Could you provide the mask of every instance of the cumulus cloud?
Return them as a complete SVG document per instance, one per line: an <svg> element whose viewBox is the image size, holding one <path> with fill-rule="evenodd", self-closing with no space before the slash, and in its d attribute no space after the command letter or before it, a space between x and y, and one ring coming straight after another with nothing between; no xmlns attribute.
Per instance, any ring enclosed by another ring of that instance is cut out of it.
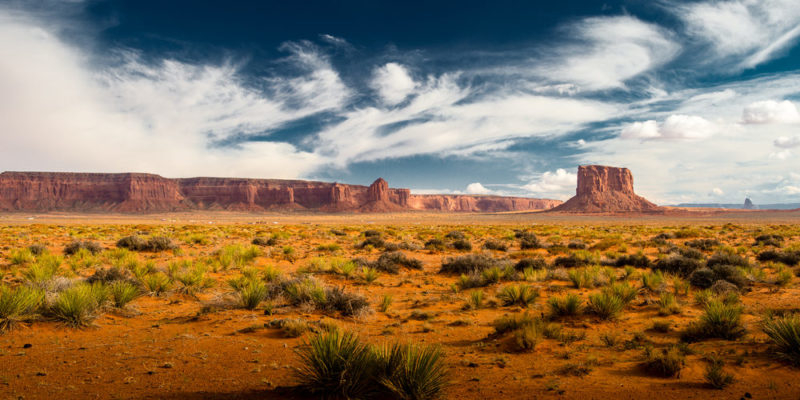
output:
<svg viewBox="0 0 800 400"><path fill-rule="evenodd" d="M620 137L624 139L663 140L670 140L685 141L705 139L715 134L718 130L717 126L713 123L699 116L681 115L671 115L660 125L654 120L650 120L642 122L634 122L623 127Z"/></svg>
<svg viewBox="0 0 800 400"><path fill-rule="evenodd" d="M774 146L785 149L794 148L800 146L800 136L789 137L784 136L779 137L773 142Z"/></svg>
<svg viewBox="0 0 800 400"><path fill-rule="evenodd" d="M491 194L493 193L493 191L485 187L480 183L478 182L474 182L476 183L471 183L467 185L466 189L466 193L469 194L478 194L482 195Z"/></svg>
<svg viewBox="0 0 800 400"><path fill-rule="evenodd" d="M709 194L711 196L722 196L724 195L724 191L720 188L717 187L713 188Z"/></svg>
<svg viewBox="0 0 800 400"><path fill-rule="evenodd" d="M521 188L536 196L545 197L556 197L561 199L565 199L574 195L577 184L577 174L568 172L564 169L557 169L555 172L549 171L543 173L535 180L523 186Z"/></svg>
<svg viewBox="0 0 800 400"><path fill-rule="evenodd" d="M557 87L566 87L572 91L576 90L572 84L591 89L602 89L623 87L625 81L664 64L675 58L681 47L670 38L670 34L656 25L647 23L631 16L587 18L568 27L569 37L576 38L577 42L560 46L553 57L544 66L536 68L544 78L565 82L567 86L562 85Z"/></svg>
<svg viewBox="0 0 800 400"><path fill-rule="evenodd" d="M742 119L743 123L750 124L783 123L783 124L800 123L800 115L795 104L790 101L786 100L779 102L771 100L765 100L752 103L745 107L742 114Z"/></svg>
<svg viewBox="0 0 800 400"><path fill-rule="evenodd" d="M753 68L783 54L789 47L795 43L800 35L800 10L795 0L728 0L730 1L698 2L676 5L672 8L687 26L687 34L709 45L713 60L731 64L738 68Z"/></svg>
<svg viewBox="0 0 800 400"><path fill-rule="evenodd" d="M387 105L395 105L406 99L414 90L417 86L417 84L410 75L406 67L396 63L388 63L375 70L371 85L381 98Z"/></svg>

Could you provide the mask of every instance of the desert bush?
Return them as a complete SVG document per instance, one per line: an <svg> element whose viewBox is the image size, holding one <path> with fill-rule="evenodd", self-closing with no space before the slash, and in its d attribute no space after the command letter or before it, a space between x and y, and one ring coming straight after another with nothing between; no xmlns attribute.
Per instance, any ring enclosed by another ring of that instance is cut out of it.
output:
<svg viewBox="0 0 800 400"><path fill-rule="evenodd" d="M206 276L206 272L204 267L198 265L189 268L174 275L174 279L182 286L177 290L181 293L193 296L204 289L213 285L213 280Z"/></svg>
<svg viewBox="0 0 800 400"><path fill-rule="evenodd" d="M707 251L711 250L715 247L720 246L721 243L717 240L713 239L693 239L695 240L690 240L684 243L686 246L700 250Z"/></svg>
<svg viewBox="0 0 800 400"><path fill-rule="evenodd" d="M444 241L440 239L436 238L432 238L424 243L424 248L427 250L438 251L442 251L446 249L446 245Z"/></svg>
<svg viewBox="0 0 800 400"><path fill-rule="evenodd" d="M739 255L729 251L721 251L712 255L707 261L707 267L712 268L716 265L726 265L742 267L749 267L750 265L749 261L745 258Z"/></svg>
<svg viewBox="0 0 800 400"><path fill-rule="evenodd" d="M48 306L48 315L71 326L78 327L88 326L97 316L97 312L104 302L106 294L101 284L80 284L69 288L59 293L55 298Z"/></svg>
<svg viewBox="0 0 800 400"><path fill-rule="evenodd" d="M33 254L29 249L25 248L26 249L19 249L12 251L11 256L10 254L9 260L12 265L23 265L31 263L35 261L35 258Z"/></svg>
<svg viewBox="0 0 800 400"><path fill-rule="evenodd" d="M567 246L570 249L586 249L587 247L586 243L581 240L577 239L569 242Z"/></svg>
<svg viewBox="0 0 800 400"><path fill-rule="evenodd" d="M535 324L531 324L514 331L514 340L517 350L522 351L533 351L542 334L540 330L540 325Z"/></svg>
<svg viewBox="0 0 800 400"><path fill-rule="evenodd" d="M755 240L754 245L759 246L769 246L780 247L785 239L782 236L773 234L764 234L756 237Z"/></svg>
<svg viewBox="0 0 800 400"><path fill-rule="evenodd" d="M499 240L493 239L488 239L484 242L483 247L484 249L491 250L501 251L504 252L508 250L508 247L506 243Z"/></svg>
<svg viewBox="0 0 800 400"><path fill-rule="evenodd" d="M599 273L599 269L589 267L585 267L581 268L573 269L568 271L568 278L571 282L575 288L590 288L596 286Z"/></svg>
<svg viewBox="0 0 800 400"><path fill-rule="evenodd" d="M505 315L498 318L493 321L492 325L494 328L496 334L500 335L520 329L525 326L534 324L540 321L532 317L527 313L512 315Z"/></svg>
<svg viewBox="0 0 800 400"><path fill-rule="evenodd" d="M127 281L117 280L109 284L108 287L112 303L116 308L122 308L140 295L140 291L138 287Z"/></svg>
<svg viewBox="0 0 800 400"><path fill-rule="evenodd" d="M338 244L334 243L331 243L327 244L322 244L318 246L317 246L316 250L318 251L322 251L329 252L333 253L338 251L341 250L341 246Z"/></svg>
<svg viewBox="0 0 800 400"><path fill-rule="evenodd" d="M459 231L451 231L445 235L445 238L455 240L462 240L466 239L466 235L463 232Z"/></svg>
<svg viewBox="0 0 800 400"><path fill-rule="evenodd" d="M453 258L449 258L444 261L441 266L440 273L462 274L466 274L474 272L479 272L494 267L504 268L507 264L507 261L493 258L489 255L483 254L470 254L468 255L460 256Z"/></svg>
<svg viewBox="0 0 800 400"><path fill-rule="evenodd" d="M554 261L554 266L557 267L570 268L586 266L595 263L596 260L589 253L585 252L576 252L566 256L561 256L557 257Z"/></svg>
<svg viewBox="0 0 800 400"><path fill-rule="evenodd" d="M374 268L380 271L394 274L398 273L401 267L413 269L422 269L423 264L420 260L408 257L404 253L397 251L382 254L374 263L370 263L370 267Z"/></svg>
<svg viewBox="0 0 800 400"><path fill-rule="evenodd" d="M551 316L555 317L570 316L574 316L580 314L583 306L583 301L581 297L575 294L567 294L566 296L560 297L553 297L549 298L547 303L549 307Z"/></svg>
<svg viewBox="0 0 800 400"><path fill-rule="evenodd" d="M91 241L85 241L77 240L68 244L64 249L64 253L67 255L72 255L78 252L82 249L88 251L93 255L98 253L102 251L102 247L98 243Z"/></svg>
<svg viewBox="0 0 800 400"><path fill-rule="evenodd" d="M711 269L715 277L715 281L722 280L729 282L741 288L747 285L749 281L743 272L741 268L733 265L718 264L712 266Z"/></svg>
<svg viewBox="0 0 800 400"><path fill-rule="evenodd" d="M641 275L642 285L643 288L652 292L659 292L663 290L666 285L664 276L660 269L650 273L644 273Z"/></svg>
<svg viewBox="0 0 800 400"><path fill-rule="evenodd" d="M269 238L263 237L255 237L251 242L252 245L261 246L261 247L274 246L278 244L278 239L274 236Z"/></svg>
<svg viewBox="0 0 800 400"><path fill-rule="evenodd" d="M510 285L501 289L497 296L497 297L505 306L514 305L519 305L525 307L527 307L535 302L539 295L538 290L528 285Z"/></svg>
<svg viewBox="0 0 800 400"><path fill-rule="evenodd" d="M147 240L137 235L130 235L122 238L118 240L116 244L118 248L123 248L134 251L143 251L147 249L148 245Z"/></svg>
<svg viewBox="0 0 800 400"><path fill-rule="evenodd" d="M36 243L31 245L27 248L32 255L37 256L41 256L41 255L49 253L49 251L45 245Z"/></svg>
<svg viewBox="0 0 800 400"><path fill-rule="evenodd" d="M19 286L13 289L3 284L0 284L0 333L12 328L18 323L31 319L36 311L42 303L44 299L44 292L36 289L24 286Z"/></svg>
<svg viewBox="0 0 800 400"><path fill-rule="evenodd" d="M734 378L732 374L726 373L723 369L724 364L722 360L718 358L712 358L706 368L704 377L711 387L718 389L723 389L734 382Z"/></svg>
<svg viewBox="0 0 800 400"><path fill-rule="evenodd" d="M452 245L456 250L463 251L471 251L472 249L472 245L468 240L464 239L461 239L454 241Z"/></svg>
<svg viewBox="0 0 800 400"><path fill-rule="evenodd" d="M307 322L301 319L290 319L284 321L281 325L281 331L285 337L292 338L296 338L301 336L309 330L309 326Z"/></svg>
<svg viewBox="0 0 800 400"><path fill-rule="evenodd" d="M537 236L530 232L520 232L517 236L520 241L520 248L524 250L525 249L534 249L541 248L542 246Z"/></svg>
<svg viewBox="0 0 800 400"><path fill-rule="evenodd" d="M603 292L590 295L587 304L587 310L603 319L609 320L618 318L625 306L625 304L621 298L604 290Z"/></svg>
<svg viewBox="0 0 800 400"><path fill-rule="evenodd" d="M133 274L130 270L117 267L110 267L96 270L94 274L87 279L87 283L102 282L100 283L108 284L119 281L126 281L130 282L133 281Z"/></svg>
<svg viewBox="0 0 800 400"><path fill-rule="evenodd" d="M341 287L332 287L326 289L326 301L323 307L327 310L334 311L338 311L344 316L348 316L355 315L369 309L369 301L363 296L359 294L345 291L345 289Z"/></svg>
<svg viewBox="0 0 800 400"><path fill-rule="evenodd" d="M614 261L614 265L618 267L633 266L639 268L649 268L652 264L649 258L642 254L637 254L633 255L623 255L618 258Z"/></svg>
<svg viewBox="0 0 800 400"><path fill-rule="evenodd" d="M23 278L33 285L39 287L44 288L47 282L54 278L58 272L59 264L54 262L50 263L37 261L29 265L27 269L22 271Z"/></svg>
<svg viewBox="0 0 800 400"><path fill-rule="evenodd" d="M734 340L740 338L746 333L741 321L742 306L738 304L726 304L723 302L715 299L708 302L705 308L704 313L699 320L691 323L681 335L681 339L686 342L694 342L706 339L718 338L728 340Z"/></svg>
<svg viewBox="0 0 800 400"><path fill-rule="evenodd" d="M363 236L366 237L378 237L382 236L382 233L380 231L372 229L368 230L366 230L362 232Z"/></svg>
<svg viewBox="0 0 800 400"><path fill-rule="evenodd" d="M690 276L695 271L703 267L701 260L691 258L676 254L672 254L657 261L653 269L686 278Z"/></svg>
<svg viewBox="0 0 800 400"><path fill-rule="evenodd" d="M369 267L365 267L363 268L362 269L362 277L367 284L370 284L377 280L380 274L377 269Z"/></svg>
<svg viewBox="0 0 800 400"><path fill-rule="evenodd" d="M645 348L645 359L643 366L645 371L655 376L668 378L671 377L679 377L681 371L685 364L685 356L681 350L675 345L661 351L655 351L650 347Z"/></svg>
<svg viewBox="0 0 800 400"><path fill-rule="evenodd" d="M708 268L699 268L693 272L689 277L689 281L691 285L703 289L710 288L716 280L716 276L712 270Z"/></svg>
<svg viewBox="0 0 800 400"><path fill-rule="evenodd" d="M695 248L687 247L682 247L676 249L677 254L683 257L692 259L701 260L705 260L705 256L703 252Z"/></svg>
<svg viewBox="0 0 800 400"><path fill-rule="evenodd" d="M256 246L245 247L237 244L225 246L216 251L215 254L217 261L222 269L226 270L230 268L241 268L253 261L260 255L260 249Z"/></svg>
<svg viewBox="0 0 800 400"><path fill-rule="evenodd" d="M524 258L520 260L515 264L514 268L518 271L523 271L530 268L535 270L539 270L547 268L547 263L544 258L540 257L535 257L531 258Z"/></svg>
<svg viewBox="0 0 800 400"><path fill-rule="evenodd" d="M757 258L759 261L764 262L772 261L779 262L785 264L789 266L794 266L800 263L800 251L786 251L770 250L766 250L758 254Z"/></svg>
<svg viewBox="0 0 800 400"><path fill-rule="evenodd" d="M800 317L796 314L790 314L779 317L767 319L762 323L762 329L771 341L773 354L779 358L789 362L796 366L800 366Z"/></svg>

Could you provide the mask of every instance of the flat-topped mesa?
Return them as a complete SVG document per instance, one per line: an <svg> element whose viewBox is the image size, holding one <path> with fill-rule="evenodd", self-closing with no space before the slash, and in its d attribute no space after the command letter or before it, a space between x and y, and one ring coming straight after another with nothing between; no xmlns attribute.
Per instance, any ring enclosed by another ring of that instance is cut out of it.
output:
<svg viewBox="0 0 800 400"><path fill-rule="evenodd" d="M222 210L252 212L266 211L303 210L327 212L383 212L421 210L426 211L460 211L464 212L525 211L547 209L559 203L553 200L502 197L498 196L412 196L409 189L391 188L382 177L369 186L298 180L228 178L210 178L206 177L171 179L152 174L130 173L59 173L37 172L2 172L0 176L0 211L49 212L47 211L145 213L200 210Z"/></svg>
<svg viewBox="0 0 800 400"><path fill-rule="evenodd" d="M655 212L663 210L644 198L635 194L633 188L633 178L631 172L626 168L622 168L594 165L579 166L576 195L561 205L551 209L557 212L584 213L648 212Z"/></svg>

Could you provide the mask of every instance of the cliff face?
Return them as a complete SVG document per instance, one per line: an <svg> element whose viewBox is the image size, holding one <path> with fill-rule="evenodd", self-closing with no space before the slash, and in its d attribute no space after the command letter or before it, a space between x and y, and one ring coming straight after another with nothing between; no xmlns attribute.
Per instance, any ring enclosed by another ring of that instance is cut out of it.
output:
<svg viewBox="0 0 800 400"><path fill-rule="evenodd" d="M245 179L235 178L199 178L169 179L157 175L132 173L114 174L77 173L0 172L0 211L97 211L134 213L203 210L258 211L283 210L295 210L377 212L416 210L445 211L522 211L547 209L561 202L549 200L492 196L415 196L407 189L390 188L385 180L379 178L370 186L295 180Z"/></svg>
<svg viewBox="0 0 800 400"><path fill-rule="evenodd" d="M576 195L558 207L553 208L553 211L584 213L624 212L652 212L661 210L661 208L642 197L635 194L633 188L633 178L631 172L626 168L622 168L593 165L579 167Z"/></svg>

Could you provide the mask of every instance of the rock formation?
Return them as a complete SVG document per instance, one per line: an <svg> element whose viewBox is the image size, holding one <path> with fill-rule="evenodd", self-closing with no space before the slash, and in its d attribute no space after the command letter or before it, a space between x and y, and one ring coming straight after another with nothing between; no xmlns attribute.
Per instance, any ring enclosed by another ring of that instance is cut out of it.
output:
<svg viewBox="0 0 800 400"><path fill-rule="evenodd" d="M661 208L634 193L633 186L633 178L631 172L626 168L622 168L594 165L579 166L576 195L561 205L551 209L554 211L580 213L646 212L652 212L661 210Z"/></svg>
<svg viewBox="0 0 800 400"><path fill-rule="evenodd" d="M746 198L743 205L743 209L748 209L748 210L757 208L753 203L750 198Z"/></svg>
<svg viewBox="0 0 800 400"><path fill-rule="evenodd" d="M252 212L278 210L304 210L328 212L381 212L414 210L484 212L544 210L561 203L556 200L504 197L496 196L411 195L408 189L389 188L388 183L380 178L369 186L297 180L222 178L196 178L170 179L151 174L129 173L114 174L90 173L2 172L0 176L0 211L18 211L117 212L128 213L203 210L223 210Z"/></svg>

